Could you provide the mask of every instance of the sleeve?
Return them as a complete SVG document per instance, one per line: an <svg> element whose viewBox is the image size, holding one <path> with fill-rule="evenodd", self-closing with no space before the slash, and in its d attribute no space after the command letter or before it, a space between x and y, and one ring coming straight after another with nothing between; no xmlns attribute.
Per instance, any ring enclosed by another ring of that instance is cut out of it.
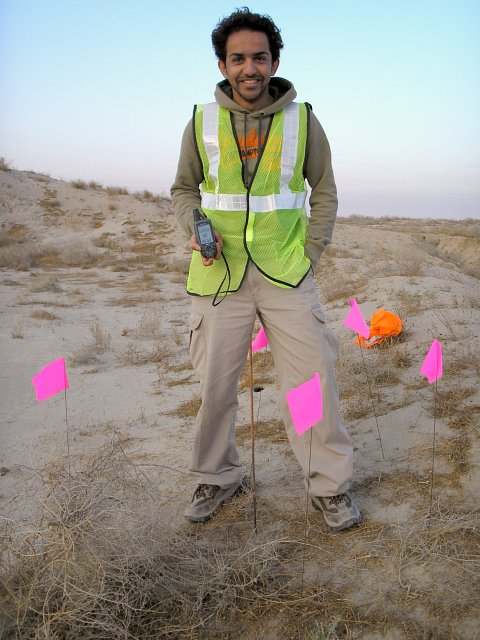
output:
<svg viewBox="0 0 480 640"><path fill-rule="evenodd" d="M194 138L193 124L191 120L185 129L182 139L179 160L175 180L171 188L172 206L178 222L180 226L184 231L189 239L193 233L192 214L193 208L200 208L201 202L201 196L199 186L203 179L203 170L196 146Z"/></svg>
<svg viewBox="0 0 480 640"><path fill-rule="evenodd" d="M309 129L306 154L305 171L305 176L311 189L310 202L310 216L305 251L315 269L321 255L326 247L331 241L338 208L337 193L332 166L330 146L324 131L315 115L310 111L309 118Z"/></svg>

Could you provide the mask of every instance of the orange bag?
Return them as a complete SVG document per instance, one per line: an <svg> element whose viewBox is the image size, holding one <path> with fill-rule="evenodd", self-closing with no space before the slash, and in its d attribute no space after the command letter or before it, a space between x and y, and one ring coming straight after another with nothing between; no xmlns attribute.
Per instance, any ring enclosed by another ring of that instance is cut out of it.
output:
<svg viewBox="0 0 480 640"><path fill-rule="evenodd" d="M402 322L400 318L394 314L381 308L371 316L370 323L370 338L367 340L360 335L355 341L355 342L360 344L362 348L369 348L379 344L388 337L394 337L399 335L402 330Z"/></svg>

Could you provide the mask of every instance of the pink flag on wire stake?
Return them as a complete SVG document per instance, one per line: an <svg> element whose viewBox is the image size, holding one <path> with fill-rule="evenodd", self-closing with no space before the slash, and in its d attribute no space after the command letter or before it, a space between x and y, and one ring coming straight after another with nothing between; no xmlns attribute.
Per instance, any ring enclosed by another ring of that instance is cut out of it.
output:
<svg viewBox="0 0 480 640"><path fill-rule="evenodd" d="M60 358L45 366L45 367L31 379L36 393L37 401L41 402L55 394L69 387L65 361L64 358Z"/></svg>
<svg viewBox="0 0 480 640"><path fill-rule="evenodd" d="M319 373L315 372L314 377L287 392L286 397L293 423L296 431L299 436L302 434L323 418L322 401L322 394Z"/></svg>
<svg viewBox="0 0 480 640"><path fill-rule="evenodd" d="M420 369L420 373L426 376L430 384L442 377L443 370L442 351L441 343L435 338L426 356Z"/></svg>
<svg viewBox="0 0 480 640"><path fill-rule="evenodd" d="M252 342L252 352L255 352L267 347L268 343L268 339L264 330L263 325Z"/></svg>
<svg viewBox="0 0 480 640"><path fill-rule="evenodd" d="M370 332L369 328L364 319L360 309L355 299L353 297L350 301L351 308L348 313L343 322L344 326L349 328L366 339L370 338Z"/></svg>

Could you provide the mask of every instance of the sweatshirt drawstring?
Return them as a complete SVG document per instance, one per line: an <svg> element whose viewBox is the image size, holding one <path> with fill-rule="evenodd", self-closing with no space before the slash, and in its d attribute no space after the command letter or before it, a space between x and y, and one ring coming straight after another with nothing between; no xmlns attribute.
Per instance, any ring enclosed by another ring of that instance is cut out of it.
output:
<svg viewBox="0 0 480 640"><path fill-rule="evenodd" d="M248 189L247 178L247 116L247 112L244 112L244 122L243 151L243 180L245 185Z"/></svg>
<svg viewBox="0 0 480 640"><path fill-rule="evenodd" d="M263 112L261 112L260 115L259 122L259 126L257 142L257 158L260 158L262 133L262 124Z"/></svg>

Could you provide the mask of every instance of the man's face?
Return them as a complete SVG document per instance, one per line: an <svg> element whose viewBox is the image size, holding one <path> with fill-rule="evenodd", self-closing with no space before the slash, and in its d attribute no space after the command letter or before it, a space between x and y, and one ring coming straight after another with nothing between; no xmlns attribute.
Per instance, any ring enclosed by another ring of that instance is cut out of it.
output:
<svg viewBox="0 0 480 640"><path fill-rule="evenodd" d="M226 62L219 61L218 66L224 78L228 79L233 89L233 100L242 107L250 111L256 111L262 109L271 104L272 99L268 91L268 86L270 79L275 73L279 65L279 60L273 61L266 33L247 30L241 30L230 35L227 40L226 47Z"/></svg>

